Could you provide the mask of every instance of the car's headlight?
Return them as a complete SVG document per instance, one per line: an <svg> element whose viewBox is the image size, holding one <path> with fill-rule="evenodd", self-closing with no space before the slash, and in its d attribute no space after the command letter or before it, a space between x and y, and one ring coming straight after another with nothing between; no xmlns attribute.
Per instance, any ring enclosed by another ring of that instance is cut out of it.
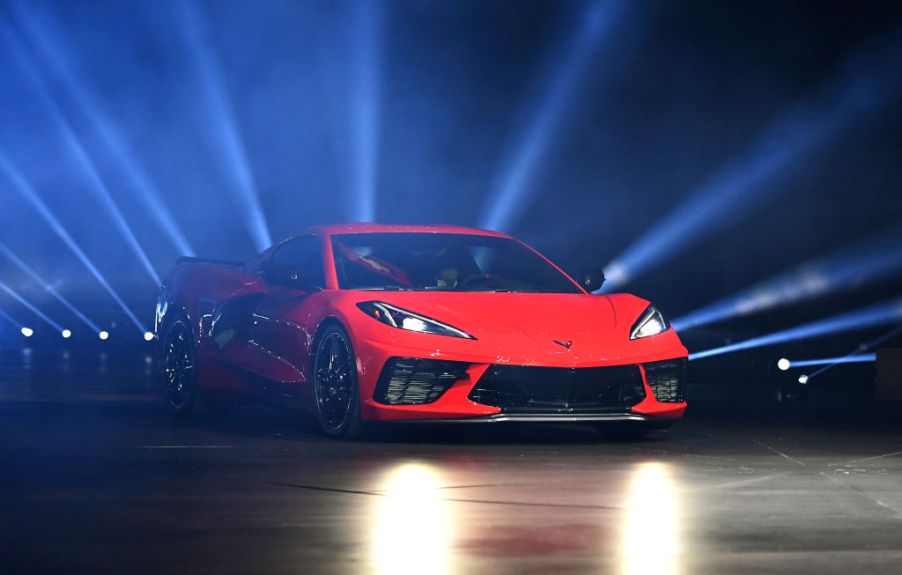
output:
<svg viewBox="0 0 902 575"><path fill-rule="evenodd" d="M632 326L629 339L633 340L659 334L667 330L669 326L661 314L655 307L650 305L646 309Z"/></svg>
<svg viewBox="0 0 902 575"><path fill-rule="evenodd" d="M392 327L423 333L471 339L476 339L471 335L456 328L427 317L405 310L383 302L370 301L357 304L358 308L368 315L381 322Z"/></svg>

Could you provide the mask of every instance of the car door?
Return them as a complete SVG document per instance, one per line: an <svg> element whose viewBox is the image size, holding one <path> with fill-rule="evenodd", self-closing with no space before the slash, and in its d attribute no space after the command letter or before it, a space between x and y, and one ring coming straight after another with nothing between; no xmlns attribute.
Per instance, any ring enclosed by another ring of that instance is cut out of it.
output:
<svg viewBox="0 0 902 575"><path fill-rule="evenodd" d="M325 286L321 239L317 236L309 235L294 238L277 248L268 262L262 265L261 276L267 287L263 296L255 304L253 311L250 344L258 347L263 354L264 363L258 371L259 375L282 384L279 394L306 397L307 368L310 348L314 335L315 323L312 318L320 315L325 299L320 293Z"/></svg>
<svg viewBox="0 0 902 575"><path fill-rule="evenodd" d="M313 311L323 305L324 298L316 297L325 285L320 241L317 236L309 235L294 238L281 244L252 271L252 277L245 286L219 305L212 316L209 336L213 356L238 371L245 382L262 394L272 399L289 399L293 397L306 397L306 361L312 336L307 325Z"/></svg>

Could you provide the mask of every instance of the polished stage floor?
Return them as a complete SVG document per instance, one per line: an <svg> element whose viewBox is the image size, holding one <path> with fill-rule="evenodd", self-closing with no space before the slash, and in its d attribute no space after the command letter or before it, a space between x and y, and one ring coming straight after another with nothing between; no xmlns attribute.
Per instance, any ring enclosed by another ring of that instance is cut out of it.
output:
<svg viewBox="0 0 902 575"><path fill-rule="evenodd" d="M586 428L543 426L452 429L408 428L359 443L326 440L293 413L261 406L240 407L227 417L178 420L169 415L156 392L152 365L138 353L98 355L96 351L46 352L12 350L0 355L0 573L133 573L569 573L600 572L656 574L733 573L901 573L902 564L902 411L855 405L847 415L835 405L736 410L738 403L698 403L683 424L639 442L607 442Z"/></svg>

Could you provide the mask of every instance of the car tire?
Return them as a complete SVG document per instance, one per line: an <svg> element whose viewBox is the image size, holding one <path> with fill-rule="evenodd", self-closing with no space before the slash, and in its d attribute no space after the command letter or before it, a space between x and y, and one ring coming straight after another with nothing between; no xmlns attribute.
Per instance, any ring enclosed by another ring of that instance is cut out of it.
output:
<svg viewBox="0 0 902 575"><path fill-rule="evenodd" d="M350 338L345 330L339 324L331 323L325 327L316 339L311 360L310 379L314 413L324 435L335 438L354 439L360 436L364 427L360 413L360 401L356 360Z"/></svg>
<svg viewBox="0 0 902 575"><path fill-rule="evenodd" d="M193 415L196 407L198 391L197 386L197 360L194 337L189 320L186 316L178 316L166 324L162 339L161 363L165 395L168 403L174 414L181 416Z"/></svg>

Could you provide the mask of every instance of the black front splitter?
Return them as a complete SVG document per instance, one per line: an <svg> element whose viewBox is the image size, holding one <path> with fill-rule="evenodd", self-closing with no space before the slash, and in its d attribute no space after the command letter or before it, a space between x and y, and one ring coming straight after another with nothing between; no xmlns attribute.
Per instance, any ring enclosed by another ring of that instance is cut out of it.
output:
<svg viewBox="0 0 902 575"><path fill-rule="evenodd" d="M480 416L464 418L392 420L391 423L432 424L477 424L500 423L581 423L604 422L641 422L658 421L662 418L655 418L639 414L629 413L574 414L522 414L502 413L489 416Z"/></svg>

